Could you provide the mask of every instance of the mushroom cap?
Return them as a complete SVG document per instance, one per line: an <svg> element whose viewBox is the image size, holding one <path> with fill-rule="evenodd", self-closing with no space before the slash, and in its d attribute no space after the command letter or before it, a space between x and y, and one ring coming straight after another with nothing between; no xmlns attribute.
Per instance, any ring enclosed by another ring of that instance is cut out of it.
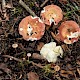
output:
<svg viewBox="0 0 80 80"><path fill-rule="evenodd" d="M63 16L63 15L62 11L60 7L56 5L49 5L43 8L45 9L41 11L41 15L42 19L45 24L50 25L52 24L53 21L55 26L56 25L62 20Z"/></svg>
<svg viewBox="0 0 80 80"><path fill-rule="evenodd" d="M44 35L45 29L45 24L41 21L39 17L36 17L28 16L23 19L22 20L19 25L19 34L23 36L23 39L29 41L27 40L31 40L32 41L41 39L42 35Z"/></svg>
<svg viewBox="0 0 80 80"><path fill-rule="evenodd" d="M67 44L71 44L77 41L78 41L78 40L80 33L80 29L78 24L74 21L70 20L71 21L66 21L62 22L58 29L59 29L59 34L58 34L61 40L62 41Z"/></svg>

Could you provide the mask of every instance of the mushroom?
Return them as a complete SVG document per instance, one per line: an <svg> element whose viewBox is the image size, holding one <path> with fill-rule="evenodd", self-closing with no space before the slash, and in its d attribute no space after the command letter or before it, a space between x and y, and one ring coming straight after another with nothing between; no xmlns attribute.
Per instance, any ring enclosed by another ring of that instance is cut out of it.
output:
<svg viewBox="0 0 80 80"><path fill-rule="evenodd" d="M62 41L67 44L71 44L77 41L78 41L78 39L80 35L80 29L78 24L74 21L70 20L71 21L66 21L62 22L58 29L59 29L59 31L58 35L61 41Z"/></svg>
<svg viewBox="0 0 80 80"><path fill-rule="evenodd" d="M36 17L28 16L23 19L22 20L19 25L19 34L23 36L23 39L28 41L31 40L32 41L42 39L40 38L44 35L45 29L45 25L41 20L39 17Z"/></svg>
<svg viewBox="0 0 80 80"><path fill-rule="evenodd" d="M54 64L57 60L58 55L59 56L62 57L63 55L63 51L61 47L62 46L56 46L56 43L55 42L51 42L46 44L41 48L40 53L44 58L48 60L48 62L54 62Z"/></svg>
<svg viewBox="0 0 80 80"><path fill-rule="evenodd" d="M45 9L41 11L41 17L43 21L45 24L50 25L54 22L54 25L56 25L62 20L63 16L63 15L62 11L60 7L56 5L49 5L43 8Z"/></svg>

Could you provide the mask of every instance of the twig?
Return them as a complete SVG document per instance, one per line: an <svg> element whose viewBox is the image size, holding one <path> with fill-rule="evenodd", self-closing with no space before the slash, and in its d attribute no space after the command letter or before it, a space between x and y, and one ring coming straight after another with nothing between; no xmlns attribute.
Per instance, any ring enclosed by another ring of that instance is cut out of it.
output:
<svg viewBox="0 0 80 80"><path fill-rule="evenodd" d="M9 55L3 55L1 56L6 57L14 60L20 62L22 62L22 60Z"/></svg>
<svg viewBox="0 0 80 80"><path fill-rule="evenodd" d="M46 0L39 6L42 7L50 0Z"/></svg>
<svg viewBox="0 0 80 80"><path fill-rule="evenodd" d="M23 8L24 7L27 11L28 12L33 16L35 16L33 17L37 16L26 4L21 0L19 0L20 6L21 4Z"/></svg>
<svg viewBox="0 0 80 80"><path fill-rule="evenodd" d="M24 62L22 60L9 55L1 55L4 57L12 59L19 62ZM32 61L30 61L32 64L40 68L42 68L44 67L39 64L35 63Z"/></svg>
<svg viewBox="0 0 80 80"><path fill-rule="evenodd" d="M44 68L45 67L41 65L33 62L32 60L31 62L32 64L40 68Z"/></svg>
<svg viewBox="0 0 80 80"><path fill-rule="evenodd" d="M4 1L6 0L2 0L2 9L5 9L6 2Z"/></svg>
<svg viewBox="0 0 80 80"><path fill-rule="evenodd" d="M58 36L56 36L52 31L51 33L52 37L59 43L60 43L60 40Z"/></svg>
<svg viewBox="0 0 80 80"><path fill-rule="evenodd" d="M6 1L4 0L2 0L2 12L5 20L8 21L9 19L8 15L9 16L7 13L6 5Z"/></svg>

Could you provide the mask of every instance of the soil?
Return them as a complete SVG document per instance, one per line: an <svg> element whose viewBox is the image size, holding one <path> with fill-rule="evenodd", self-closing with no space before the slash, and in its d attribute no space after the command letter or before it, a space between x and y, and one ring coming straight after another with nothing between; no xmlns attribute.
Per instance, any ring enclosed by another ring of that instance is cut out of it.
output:
<svg viewBox="0 0 80 80"><path fill-rule="evenodd" d="M19 35L18 27L21 20L25 17L30 15L29 12L27 12L25 8L24 8L19 4L19 0L6 0L6 6L8 3L8 6L3 9L2 1L4 1L5 0L0 1L0 80L80 80L80 39L76 42L72 44L68 44L68 45L62 42L57 40L51 33L52 31L55 35L57 32L58 28L61 23L62 22L66 20L71 20L76 21L79 25L80 27L80 0L47 0L47 2L41 7L40 7L44 2L46 0L23 0L26 4L36 15L40 17L40 13L44 6L46 6L52 4L58 5L62 9L64 17L62 21L56 26L52 25L50 28L46 28L45 33L41 39L36 41L28 41L24 40L20 34ZM64 53L62 58L58 57L58 59L56 63L49 63L48 61L41 57L40 52L40 50L44 44L51 42L54 41L58 44L56 45L61 45L63 49ZM15 44L19 45L15 48L11 45ZM28 56L29 52L31 55L32 56Z"/></svg>

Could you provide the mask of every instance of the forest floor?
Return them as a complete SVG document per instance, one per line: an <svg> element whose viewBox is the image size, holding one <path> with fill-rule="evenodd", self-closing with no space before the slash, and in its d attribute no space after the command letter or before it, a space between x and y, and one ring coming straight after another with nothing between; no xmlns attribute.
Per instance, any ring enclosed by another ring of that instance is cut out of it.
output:
<svg viewBox="0 0 80 80"><path fill-rule="evenodd" d="M23 6L20 5L19 0L0 0L0 80L80 80L80 39L76 42L72 44L68 44L68 45L62 42L58 42L51 33L52 32L55 34L59 25L50 27L50 28L46 30L44 35L40 40L34 41L28 41L24 40L20 34L19 35L18 27L21 20L25 17L30 15ZM68 20L72 20L76 21L79 25L80 27L80 0L46 0L46 2L45 4L44 2L45 0L23 0L28 7L38 16L40 16L40 13L43 8L43 7L48 5L53 4L57 5L62 9L64 17L62 21ZM58 44L56 45L61 45L63 49L64 53L62 58L58 57L58 59L56 63L50 63L46 60L42 58L40 54L40 50L44 44L51 42L52 41L54 41ZM17 48L13 48L12 46L13 44L17 44L18 47ZM1 2L4 1L6 1L6 3L5 5ZM31 55L30 57L26 54L30 53Z"/></svg>

